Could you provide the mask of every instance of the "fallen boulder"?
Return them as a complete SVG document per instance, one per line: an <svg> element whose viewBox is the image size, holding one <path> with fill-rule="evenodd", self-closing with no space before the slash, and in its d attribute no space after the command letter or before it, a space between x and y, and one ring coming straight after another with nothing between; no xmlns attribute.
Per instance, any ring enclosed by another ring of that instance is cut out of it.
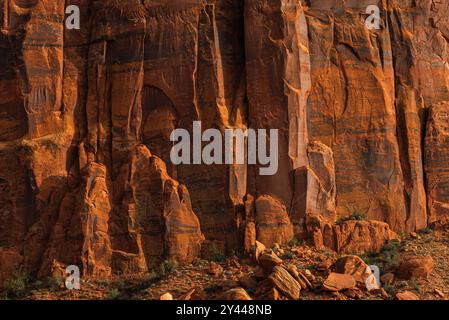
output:
<svg viewBox="0 0 449 320"><path fill-rule="evenodd" d="M293 300L298 300L300 296L301 289L300 285L286 269L282 267L277 266L273 268L273 272L268 278L275 287L283 294L289 298Z"/></svg>
<svg viewBox="0 0 449 320"><path fill-rule="evenodd" d="M352 289L356 286L356 282L355 278L351 275L335 273L331 273L328 277L323 284L323 288L327 291L333 292L337 292L348 289Z"/></svg>

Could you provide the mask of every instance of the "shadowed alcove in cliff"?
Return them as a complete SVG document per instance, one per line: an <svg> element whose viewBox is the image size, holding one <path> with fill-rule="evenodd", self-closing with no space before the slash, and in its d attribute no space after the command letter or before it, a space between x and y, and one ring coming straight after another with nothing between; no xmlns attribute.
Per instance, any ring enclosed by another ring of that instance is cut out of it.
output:
<svg viewBox="0 0 449 320"><path fill-rule="evenodd" d="M6 99L3 99L3 95L0 92L0 100L1 98L0 107L0 141L11 141L22 138L26 135L28 130L27 115L24 108L23 101L22 101L16 97L10 97Z"/></svg>
<svg viewBox="0 0 449 320"><path fill-rule="evenodd" d="M0 177L0 220L2 223L0 226L0 246L8 244L8 238L7 228L8 228L7 224L10 220L12 209L12 204L10 200L10 195L11 189L10 185L8 181Z"/></svg>
<svg viewBox="0 0 449 320"><path fill-rule="evenodd" d="M26 76L24 71L23 50L23 43L25 32L22 31L23 27L30 18L30 11L38 4L38 0L0 0L0 21L1 25L0 42L0 63L3 67L0 70L0 109L0 141L12 141L22 138L29 133L28 118L25 108L26 102L23 92L24 90L22 81Z"/></svg>
<svg viewBox="0 0 449 320"><path fill-rule="evenodd" d="M173 174L170 164L170 151L172 147L172 143L170 141L170 135L177 125L177 114L172 100L159 88L152 86L144 86L142 94L142 125L141 130L143 143L148 146L152 154L157 156L165 161L169 174Z"/></svg>
<svg viewBox="0 0 449 320"><path fill-rule="evenodd" d="M21 91L21 84L14 70L9 66L16 65L18 61L13 61L16 59L6 52L11 49L3 47L3 44L8 45L4 42L0 41L0 59L0 63L7 65L7 68L0 68L0 79L3 79L0 83L0 141L11 141L21 138L27 134L28 130L28 125L27 114L25 110L25 103ZM0 35L0 39L1 40L2 35Z"/></svg>

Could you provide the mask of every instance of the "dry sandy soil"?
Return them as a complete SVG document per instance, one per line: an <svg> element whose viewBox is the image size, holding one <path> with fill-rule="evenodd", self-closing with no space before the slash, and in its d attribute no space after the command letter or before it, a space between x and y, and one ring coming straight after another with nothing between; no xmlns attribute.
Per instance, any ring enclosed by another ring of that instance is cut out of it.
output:
<svg viewBox="0 0 449 320"><path fill-rule="evenodd" d="M141 275L133 277L118 277L107 280L98 280L82 281L80 290L70 291L64 288L61 282L54 280L49 284L39 283L27 283L24 288L19 281L1 296L6 299L49 300L72 299L135 299L142 300L159 299L164 294L169 293L176 299L221 299L224 291L241 286L242 277L255 279L260 271L257 265L252 259L246 258L231 257L217 262L198 260L192 265L180 267L168 262L149 275ZM382 274L395 273L401 262L409 256L431 256L434 261L434 269L428 277L419 279L396 280L391 284L382 283L382 289L369 292L360 287L338 292L328 292L321 286L332 270L334 263L342 256L327 250L317 250L303 244L296 243L272 250L286 263L295 265L300 271L309 275L312 288L308 290L302 290L300 300L388 300L397 299L396 293L408 290L424 300L436 299L441 300L449 297L449 230L428 231L409 238L388 244L380 254L368 254L360 257L367 263L378 265ZM286 299L285 295L266 296L260 288L267 282L260 279L247 287L246 292L254 299Z"/></svg>

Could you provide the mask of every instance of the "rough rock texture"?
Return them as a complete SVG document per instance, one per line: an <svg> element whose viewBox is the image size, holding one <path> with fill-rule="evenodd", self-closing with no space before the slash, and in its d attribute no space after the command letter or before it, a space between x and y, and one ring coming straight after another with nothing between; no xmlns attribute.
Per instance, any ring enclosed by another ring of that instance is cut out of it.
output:
<svg viewBox="0 0 449 320"><path fill-rule="evenodd" d="M267 196L262 196L257 199L255 204L256 216L256 227L257 239L266 246L271 247L276 243L285 243L293 238L293 228L285 206L279 201Z"/></svg>
<svg viewBox="0 0 449 320"><path fill-rule="evenodd" d="M397 274L399 278L404 279L410 279L427 278L432 272L435 265L434 260L430 257L408 257L402 261L398 269Z"/></svg>
<svg viewBox="0 0 449 320"><path fill-rule="evenodd" d="M293 300L298 300L300 296L301 288L300 284L296 281L290 273L282 267L277 266L273 269L273 273L268 278L275 287L288 297Z"/></svg>
<svg viewBox="0 0 449 320"><path fill-rule="evenodd" d="M328 222L320 216L309 215L307 219L307 228L310 241L318 248L329 248L341 253L350 254L360 254L366 252L377 252L389 241L398 239L397 234L391 230L387 223L372 220L364 221L346 221L334 224Z"/></svg>
<svg viewBox="0 0 449 320"><path fill-rule="evenodd" d="M248 300L252 300L251 298L246 291L242 288L234 288L236 289L232 289L224 293L222 297L223 300L243 301Z"/></svg>
<svg viewBox="0 0 449 320"><path fill-rule="evenodd" d="M396 233L422 230L429 223L446 223L448 214L447 114L449 99L449 1L249 0L100 0L0 0L0 262L0 280L8 276L18 266L25 272L44 276L56 265L79 264L85 275L94 276L145 271L165 258L188 262L200 255L202 240L221 242L225 252L251 251L257 239L269 247L275 242L288 242L293 236L346 253L377 250ZM279 170L274 176L259 176L259 165L173 165L170 161L170 132L175 128L192 129L192 122L202 120L202 128L279 129ZM377 2L382 11L381 30L368 30L364 23L366 7ZM81 12L81 30L64 29L65 5L77 4ZM355 213L366 214L367 221L336 222Z"/></svg>
<svg viewBox="0 0 449 320"><path fill-rule="evenodd" d="M396 294L396 298L399 300L419 300L419 298L415 293L408 291L403 291L405 292L400 292Z"/></svg>
<svg viewBox="0 0 449 320"><path fill-rule="evenodd" d="M346 256L337 260L334 267L336 273L353 275L357 282L365 283L369 275L371 275L371 270L367 264L358 256Z"/></svg>
<svg viewBox="0 0 449 320"><path fill-rule="evenodd" d="M331 273L324 283L323 284L323 288L328 291L335 292L354 288L356 286L356 282L355 278L351 275L347 274Z"/></svg>
<svg viewBox="0 0 449 320"><path fill-rule="evenodd" d="M425 166L428 195L428 215L429 223L434 224L446 224L449 220L449 172L447 159L449 158L449 101L437 104L432 107L429 114L425 144Z"/></svg>

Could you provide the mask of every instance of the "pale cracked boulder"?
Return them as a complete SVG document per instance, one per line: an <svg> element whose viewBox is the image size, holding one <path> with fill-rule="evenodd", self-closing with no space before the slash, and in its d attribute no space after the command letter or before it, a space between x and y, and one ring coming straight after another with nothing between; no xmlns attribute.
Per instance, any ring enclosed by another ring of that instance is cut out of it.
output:
<svg viewBox="0 0 449 320"><path fill-rule="evenodd" d="M160 298L161 301L170 301L174 300L172 294L170 293L167 293L163 294Z"/></svg>

